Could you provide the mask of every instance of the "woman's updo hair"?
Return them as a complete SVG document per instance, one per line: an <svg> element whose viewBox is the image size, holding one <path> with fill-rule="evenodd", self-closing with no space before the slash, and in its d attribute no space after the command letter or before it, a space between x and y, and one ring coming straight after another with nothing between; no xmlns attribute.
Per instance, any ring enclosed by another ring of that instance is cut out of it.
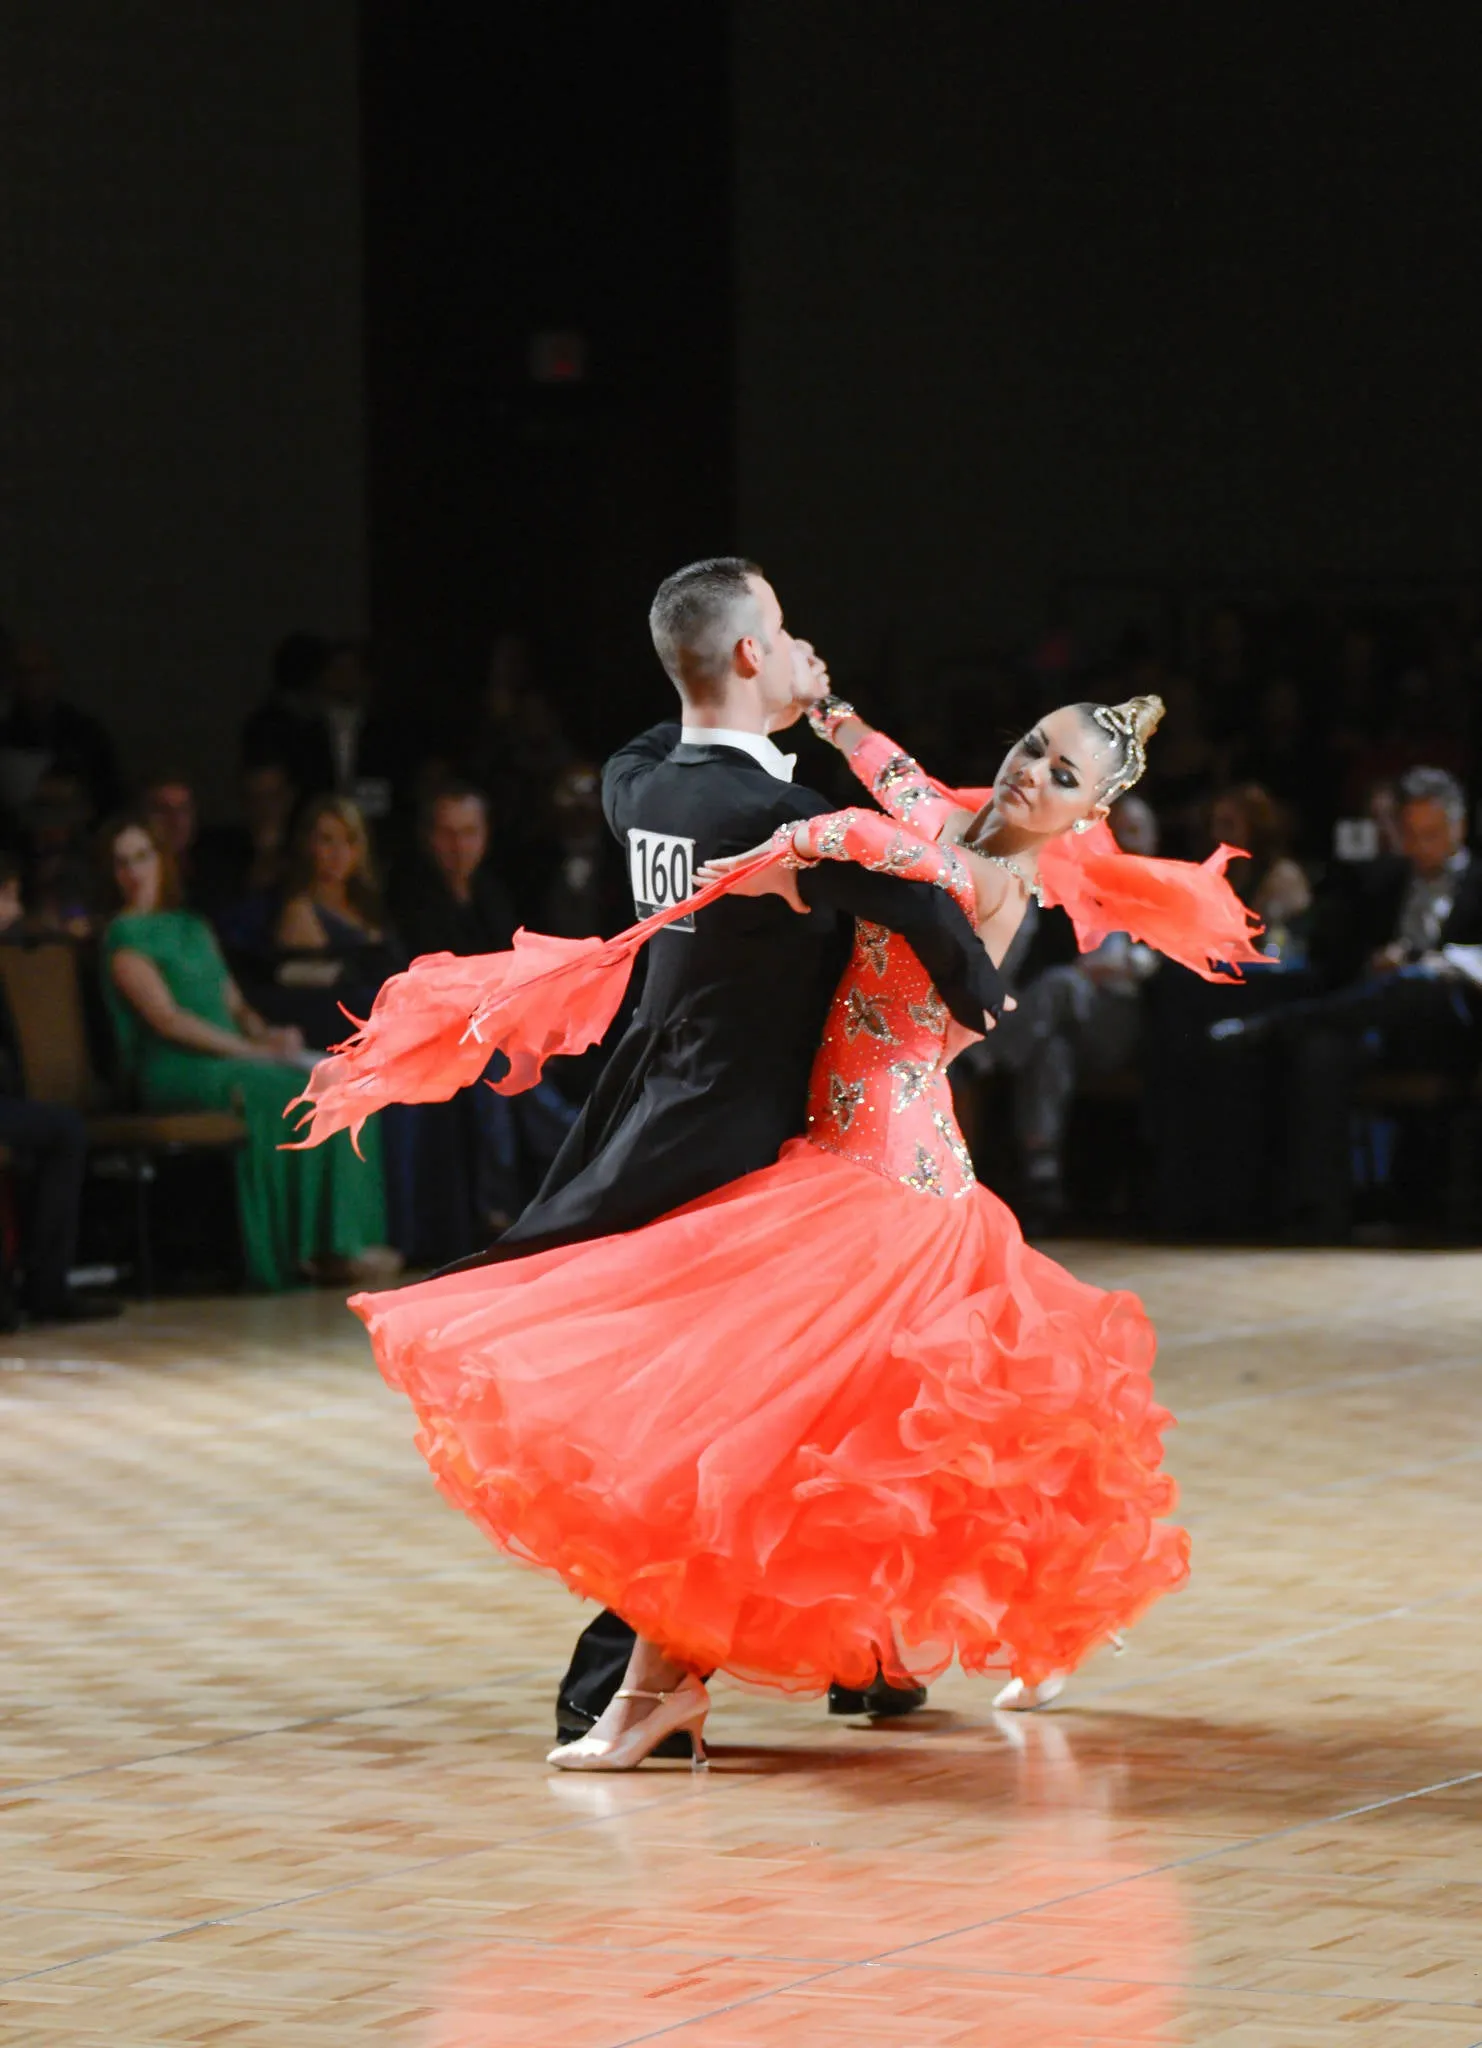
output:
<svg viewBox="0 0 1482 2048"><path fill-rule="evenodd" d="M1165 708L1163 700L1155 694L1135 697L1115 706L1084 703L1078 707L1087 719L1099 727L1117 743L1117 763L1101 795L1101 802L1109 804L1140 781L1146 769L1145 745L1163 719Z"/></svg>

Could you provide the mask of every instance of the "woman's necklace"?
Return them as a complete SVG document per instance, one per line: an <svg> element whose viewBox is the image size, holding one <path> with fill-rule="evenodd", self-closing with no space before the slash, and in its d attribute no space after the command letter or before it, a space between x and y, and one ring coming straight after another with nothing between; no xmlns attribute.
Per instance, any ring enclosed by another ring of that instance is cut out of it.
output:
<svg viewBox="0 0 1482 2048"><path fill-rule="evenodd" d="M1034 901L1040 908L1044 906L1043 888L1038 876L1023 869L1012 857L988 851L970 842L964 842L968 850L974 853L979 859L1007 870L1018 881L1026 896Z"/></svg>
<svg viewBox="0 0 1482 2048"><path fill-rule="evenodd" d="M1037 876L1027 873L1010 857L998 854L980 852L978 857L991 864L997 865L1005 869L1018 880L1027 897L1031 898L1040 908L1045 904L1041 882Z"/></svg>

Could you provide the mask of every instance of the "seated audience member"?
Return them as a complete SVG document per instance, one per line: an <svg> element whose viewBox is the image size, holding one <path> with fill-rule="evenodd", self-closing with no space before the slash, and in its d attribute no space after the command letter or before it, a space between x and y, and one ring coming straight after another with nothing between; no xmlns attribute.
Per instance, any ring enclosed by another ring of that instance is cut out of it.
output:
<svg viewBox="0 0 1482 2048"><path fill-rule="evenodd" d="M317 986L334 988L336 1003L329 1005L331 1037L323 1038L317 1050L343 1036L343 1018L336 1005L341 1003L363 1015L384 980L400 963L399 951L388 939L377 878L365 823L357 807L346 798L326 795L313 800L302 815L295 837L284 902L275 933L277 946L287 952L335 954L340 972L319 978Z"/></svg>
<svg viewBox="0 0 1482 2048"><path fill-rule="evenodd" d="M484 1248L511 1221L533 1190L533 1177L548 1168L576 1114L550 1080L515 1097L504 1097L483 1086L463 1090L448 1102L418 1107L407 1144L392 1147L388 1159L395 1240L417 1264L444 1264ZM511 943L514 921L507 894L488 863L489 821L485 797L470 785L453 783L434 793L422 807L419 861L401 879L395 898L398 931L411 953L449 952L463 956L502 950ZM503 1055L495 1055L487 1079L505 1070Z"/></svg>
<svg viewBox="0 0 1482 2048"><path fill-rule="evenodd" d="M0 1140L25 1183L20 1209L24 1290L20 1305L30 1320L60 1322L104 1317L119 1313L120 1304L111 1297L74 1292L68 1283L74 1265L87 1150L86 1129L82 1116L70 1106L26 1100L22 1091L20 1067L7 1016L0 1004ZM19 862L0 853L0 946L18 939L24 920ZM0 1328L13 1329L18 1321L9 1285L0 1277Z"/></svg>
<svg viewBox="0 0 1482 2048"><path fill-rule="evenodd" d="M241 777L242 822L202 834L201 853L212 874L216 925L225 945L242 952L266 954L273 946L289 871L292 824L299 796L283 764L266 760L243 769Z"/></svg>
<svg viewBox="0 0 1482 2048"><path fill-rule="evenodd" d="M402 872L393 894L397 928L411 955L443 951L463 956L501 950L510 945L516 921L507 893L489 862L490 828L487 798L471 784L450 781L430 795L421 808L419 858Z"/></svg>
<svg viewBox="0 0 1482 2048"><path fill-rule="evenodd" d="M1166 851L1182 858L1195 854L1204 814L1216 777L1216 748L1205 730L1200 703L1193 683L1176 675L1157 684L1165 696L1166 712L1160 731L1156 762L1150 757L1144 785L1145 800L1155 812Z"/></svg>
<svg viewBox="0 0 1482 2048"><path fill-rule="evenodd" d="M1403 777L1399 785L1400 856L1364 864L1322 908L1313 930L1314 957L1331 991L1252 1020L1224 1019L1212 1032L1227 1044L1272 1040L1285 1056L1288 1091L1288 1221L1295 1235L1325 1240L1347 1237L1352 1220L1351 1123L1354 1086L1361 1072L1372 1064L1466 1076L1482 1056L1482 872L1466 845L1466 806L1462 789L1444 769L1420 768Z"/></svg>
<svg viewBox="0 0 1482 2048"><path fill-rule="evenodd" d="M1265 684L1257 699L1254 724L1236 739L1229 750L1229 778L1235 785L1258 786L1274 804L1294 816L1296 807L1305 805L1310 812L1315 796L1328 794L1314 786L1308 716L1302 693L1290 678L1279 675Z"/></svg>
<svg viewBox="0 0 1482 2048"><path fill-rule="evenodd" d="M1160 963L1156 954L1120 933L1110 935L1094 951L1046 968L1022 990L1017 1010L1002 1018L985 1047L993 1067L1011 1074L1013 1130L1023 1176L1025 1214L1031 1228L1047 1226L1064 1213L1063 1155L1070 1108L1081 1078L1121 1072L1135 1063L1142 1035L1141 988ZM1131 853L1155 854L1158 846L1158 824L1150 807L1137 796L1126 796L1112 808L1110 821L1119 845Z"/></svg>
<svg viewBox="0 0 1482 2048"><path fill-rule="evenodd" d="M1299 929L1312 906L1312 891L1303 869L1287 854L1284 822L1280 809L1265 788L1251 782L1223 791L1210 807L1209 846L1224 844L1242 849L1250 858L1230 864L1229 878L1239 897L1262 919L1278 957L1292 931Z"/></svg>
<svg viewBox="0 0 1482 2048"><path fill-rule="evenodd" d="M301 790L310 754L315 752L316 690L318 676L332 653L332 643L320 635L297 631L285 637L274 650L269 695L248 714L241 731L240 750L241 763L246 772L269 764L283 768Z"/></svg>
<svg viewBox="0 0 1482 2048"><path fill-rule="evenodd" d="M606 824L602 810L600 771L588 763L574 763L557 776L550 795L554 833L554 856L531 922L542 931L561 937L612 936L632 921L633 911L621 854Z"/></svg>
<svg viewBox="0 0 1482 2048"><path fill-rule="evenodd" d="M119 802L120 788L116 749L104 725L97 719L64 699L57 665L47 649L0 634L0 754L33 758L38 770L75 779L83 787L91 816L96 818Z"/></svg>
<svg viewBox="0 0 1482 2048"><path fill-rule="evenodd" d="M285 1110L302 1089L306 1063L301 1036L290 1028L270 1028L243 1000L206 921L181 907L172 862L141 816L121 816L104 828L101 853L113 911L103 936L105 991L124 1069L145 1107L232 1109L247 1122L247 1142L237 1156L238 1205L248 1278L256 1287L280 1291L303 1275L328 1281L373 1280L397 1270L400 1262L385 1246L385 1197L375 1121L362 1133L363 1160L356 1158L345 1133L314 1151L285 1151Z"/></svg>
<svg viewBox="0 0 1482 2048"><path fill-rule="evenodd" d="M142 812L156 838L171 854L185 906L214 919L222 901L224 880L217 861L215 840L200 830L197 800L192 784L185 776L167 772L151 780L143 791Z"/></svg>
<svg viewBox="0 0 1482 2048"><path fill-rule="evenodd" d="M87 786L79 774L49 768L37 783L25 812L25 830L28 849L28 927L34 934L87 938L94 929L95 876L87 839L93 815Z"/></svg>
<svg viewBox="0 0 1482 2048"><path fill-rule="evenodd" d="M273 693L245 722L242 737L242 763L249 768L271 762L284 766L294 786L307 798L331 793L353 801L363 816L377 822L389 814L401 768L395 738L374 708L372 679L363 648L352 642L327 640L315 635L295 634L282 644L275 655Z"/></svg>

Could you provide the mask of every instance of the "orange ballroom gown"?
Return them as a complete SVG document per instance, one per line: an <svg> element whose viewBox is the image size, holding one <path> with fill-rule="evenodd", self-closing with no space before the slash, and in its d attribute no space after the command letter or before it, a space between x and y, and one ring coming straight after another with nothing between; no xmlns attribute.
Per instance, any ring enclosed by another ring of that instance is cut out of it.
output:
<svg viewBox="0 0 1482 2048"><path fill-rule="evenodd" d="M1085 1284L1027 1245L1011 1211L977 1181L953 1108L946 1067L969 1037L952 1020L907 944L861 922L812 1073L807 1129L774 1163L639 1229L353 1298L383 1375L415 1408L419 1446L441 1490L501 1548L607 1607L689 1666L796 1693L939 1674L955 1657L967 1671L1007 1670L1031 1683L1074 1667L1188 1575L1188 1535L1165 1520L1177 1497L1162 1457L1169 1417L1153 1391L1154 1330L1137 1298ZM513 1089L580 1034L580 990L606 976L594 1032L617 999L607 986L660 918L616 940L558 956L539 934L488 960L509 995L472 1007L469 962L419 962L308 1090L320 1136L389 1099L429 1099L429 1067L481 1069L491 1040L510 1049ZM812 823L817 853L940 884L975 916L971 879L958 855L913 831L905 817L855 809ZM1079 877L1086 927L1112 916L1111 892ZM1125 866L1105 833L1076 858ZM1241 932L1245 914L1211 864L1190 872L1227 893Z"/></svg>

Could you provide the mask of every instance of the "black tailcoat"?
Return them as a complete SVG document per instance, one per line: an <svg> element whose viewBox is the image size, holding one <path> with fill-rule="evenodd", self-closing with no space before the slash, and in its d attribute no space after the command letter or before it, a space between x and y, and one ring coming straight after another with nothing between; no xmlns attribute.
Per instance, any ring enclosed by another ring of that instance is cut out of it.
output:
<svg viewBox="0 0 1482 2048"><path fill-rule="evenodd" d="M803 1130L808 1079L857 916L900 932L919 956L953 1015L973 1029L1002 1004L1002 984L967 918L943 890L828 860L798 876L810 914L801 917L777 897L721 899L694 918L693 929L664 929L648 943L646 982L638 1009L535 1200L486 1257L500 1259L545 1247L630 1229L774 1162L783 1143ZM613 756L604 772L604 809L615 836L631 851L633 833L660 837L671 858L675 841L692 841L689 873L709 858L748 852L782 825L833 809L817 792L781 781L739 748L681 744L671 723L646 733Z"/></svg>

